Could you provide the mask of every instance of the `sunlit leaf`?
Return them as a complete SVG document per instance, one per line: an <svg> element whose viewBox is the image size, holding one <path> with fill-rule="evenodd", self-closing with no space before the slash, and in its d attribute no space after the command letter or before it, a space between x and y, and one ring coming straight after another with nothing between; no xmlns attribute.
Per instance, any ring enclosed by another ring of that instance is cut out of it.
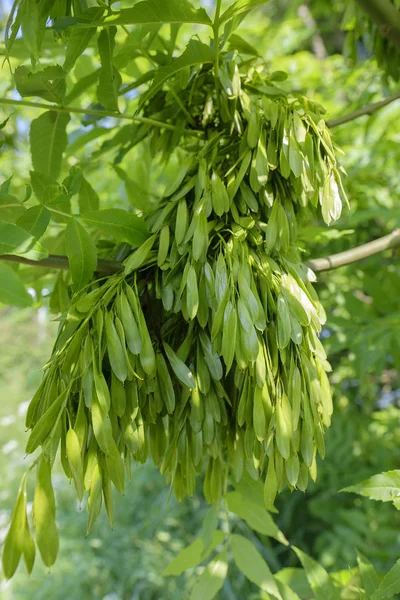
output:
<svg viewBox="0 0 400 600"><path fill-rule="evenodd" d="M260 533L274 538L287 545L288 543L284 535L279 529L268 512L264 507L253 502L237 492L228 492L225 496L229 510L247 522L248 525L254 530Z"/></svg>
<svg viewBox="0 0 400 600"><path fill-rule="evenodd" d="M102 67L100 72L99 83L97 90L97 97L99 102L107 109L113 111L118 111L118 92L121 82L121 76L113 64L113 56L115 45L115 38L117 31L116 27L102 29L98 39L98 48Z"/></svg>
<svg viewBox="0 0 400 600"><path fill-rule="evenodd" d="M70 72L74 66L76 61L82 54L89 44L91 39L96 32L96 27L89 27L84 31L77 29L73 29L68 39L64 64L62 65L65 72ZM94 21L100 19L105 9L98 7L92 7L82 13L81 18L87 18L88 21Z"/></svg>
<svg viewBox="0 0 400 600"><path fill-rule="evenodd" d="M360 573L361 577L362 586L366 593L368 597L372 596L372 595L378 588L380 584L381 578L376 571L374 567L370 561L364 556L359 552L357 552L357 560Z"/></svg>
<svg viewBox="0 0 400 600"><path fill-rule="evenodd" d="M190 596L190 600L212 600L222 587L228 571L227 550L224 550L211 561L194 586Z"/></svg>
<svg viewBox="0 0 400 600"><path fill-rule="evenodd" d="M154 95L172 75L173 75L188 67L213 62L213 54L211 48L207 45L197 40L192 39L181 56L175 59L169 64L164 67L162 67L156 71L153 83L148 92L141 97L141 105Z"/></svg>
<svg viewBox="0 0 400 600"><path fill-rule="evenodd" d="M163 0L145 0L128 9L124 9L114 15L107 17L104 21L105 25L155 24L172 23L196 23L200 24L211 25L211 21L205 10L202 8L196 10L187 0L168 0L168 3Z"/></svg>
<svg viewBox="0 0 400 600"><path fill-rule="evenodd" d="M92 211L96 211L99 209L99 205L100 201L97 193L86 179L83 177L80 185L79 194L79 207L81 213L87 213Z"/></svg>
<svg viewBox="0 0 400 600"><path fill-rule="evenodd" d="M296 547L292 547L301 562L306 573L308 580L317 600L340 600L340 594L338 589L334 585L328 573L320 564Z"/></svg>
<svg viewBox="0 0 400 600"><path fill-rule="evenodd" d="M400 561L399 559L389 572L384 577L375 593L371 596L371 600L382 600L395 597L396 594L400 593Z"/></svg>
<svg viewBox="0 0 400 600"><path fill-rule="evenodd" d="M271 594L279 600L283 600L281 596L274 578L268 565L252 542L240 535L235 534L231 536L231 547L234 560L238 568L249 580L257 585L264 591Z"/></svg>
<svg viewBox="0 0 400 600"><path fill-rule="evenodd" d="M121 209L108 209L104 210L88 212L80 216L87 224L97 228L103 232L119 241L125 241L136 247L140 246L148 238L148 228L144 220L129 212Z"/></svg>
<svg viewBox="0 0 400 600"><path fill-rule="evenodd" d="M252 10L270 2L270 0L239 0L233 4L222 14L220 18L220 22L223 23L232 18L242 15L246 14Z"/></svg>
<svg viewBox="0 0 400 600"><path fill-rule="evenodd" d="M69 261L74 288L77 292L89 282L93 275L97 264L97 254L96 247L92 238L88 232L82 227L76 219L71 218L66 229L66 250Z"/></svg>
<svg viewBox="0 0 400 600"><path fill-rule="evenodd" d="M21 24L23 40L27 48L34 58L38 58L38 41L37 37L39 25L38 12L36 0L22 0L19 11L19 16Z"/></svg>
<svg viewBox="0 0 400 600"><path fill-rule="evenodd" d="M32 297L29 295L17 273L8 265L0 263L0 302L8 305L12 305L24 308L32 304Z"/></svg>
<svg viewBox="0 0 400 600"><path fill-rule="evenodd" d="M49 224L50 220L50 213L43 205L40 205L29 208L18 220L17 225L22 228L29 232L32 236L38 239L44 234Z"/></svg>
<svg viewBox="0 0 400 600"><path fill-rule="evenodd" d="M345 488L340 491L347 492L353 492L377 501L392 502L396 503L400 497L400 470L394 470L375 475L368 479L358 484Z"/></svg>
<svg viewBox="0 0 400 600"><path fill-rule="evenodd" d="M211 552L215 548L223 542L226 536L222 531L214 531L212 537L210 546L207 548L207 552L205 553L202 539L200 538L196 540L191 544L180 552L163 572L163 576L177 576L189 569L193 568L202 562Z"/></svg>
<svg viewBox="0 0 400 600"><path fill-rule="evenodd" d="M30 142L32 161L34 170L57 179L60 173L63 153L67 145L66 128L70 118L69 113L62 113L54 111L49 111L44 113L36 119L32 121L30 131Z"/></svg>
<svg viewBox="0 0 400 600"><path fill-rule="evenodd" d="M25 230L13 224L0 221L0 254L11 254L25 257L26 258L37 261L47 257L47 252L32 235Z"/></svg>
<svg viewBox="0 0 400 600"><path fill-rule="evenodd" d="M17 90L22 97L27 97L36 96L44 99L50 102L61 104L64 98L66 90L65 72L60 66L56 65L47 67L41 71L31 72L27 66L20 66L15 70L14 77Z"/></svg>

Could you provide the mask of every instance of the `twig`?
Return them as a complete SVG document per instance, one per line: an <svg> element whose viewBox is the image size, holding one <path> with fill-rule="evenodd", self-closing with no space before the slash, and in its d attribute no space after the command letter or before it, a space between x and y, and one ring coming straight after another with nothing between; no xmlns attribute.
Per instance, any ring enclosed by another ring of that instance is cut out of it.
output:
<svg viewBox="0 0 400 600"><path fill-rule="evenodd" d="M359 5L377 25L381 34L390 40L394 46L400 49L400 12L396 7L394 3L389 0L356 0Z"/></svg>
<svg viewBox="0 0 400 600"><path fill-rule="evenodd" d="M316 272L331 270L362 260L391 248L395 248L400 246L400 228L390 234L378 239L355 248L328 257L312 259L307 262L308 266ZM47 258L40 261L33 261L20 256L10 255L0 255L0 261L5 261L25 264L37 267L42 267L56 269L70 269L67 256L53 255L49 255ZM97 272L109 275L113 274L122 269L122 263L117 261L100 259L97 264Z"/></svg>
<svg viewBox="0 0 400 600"><path fill-rule="evenodd" d="M81 114L86 115L96 115L103 118L110 117L117 119L125 119L139 123L147 124L172 131L178 129L174 125L146 117L136 117L131 115L88 108L84 109L77 107L56 105L37 102L33 102L22 100L15 100L7 98L0 98L0 105L24 106L65 113ZM204 135L201 130L185 130L186 134L198 137Z"/></svg>
<svg viewBox="0 0 400 600"><path fill-rule="evenodd" d="M395 248L400 246L400 229L397 229L390 234L376 240L367 243L358 247L324 258L313 259L308 261L308 266L313 270L318 272L335 269L364 259L384 251L391 248Z"/></svg>
<svg viewBox="0 0 400 600"><path fill-rule="evenodd" d="M222 0L217 0L216 5L214 21L213 25L214 41L214 54L214 77L216 96L218 109L220 113L220 86L219 71L220 49L219 33L220 25L220 20L221 8Z"/></svg>
<svg viewBox="0 0 400 600"><path fill-rule="evenodd" d="M34 261L20 256L12 255L0 255L0 261L4 261L18 263L38 267L55 269L60 270L69 270L69 262L67 256L55 255L50 255L45 259L38 261ZM96 272L111 275L122 269L122 263L111 260L99 259L97 265Z"/></svg>
<svg viewBox="0 0 400 600"><path fill-rule="evenodd" d="M400 91L395 94L375 103L368 104L361 108L342 117L326 121L326 125L331 128L332 128L351 121L365 115L372 115L380 109L399 99L400 99Z"/></svg>

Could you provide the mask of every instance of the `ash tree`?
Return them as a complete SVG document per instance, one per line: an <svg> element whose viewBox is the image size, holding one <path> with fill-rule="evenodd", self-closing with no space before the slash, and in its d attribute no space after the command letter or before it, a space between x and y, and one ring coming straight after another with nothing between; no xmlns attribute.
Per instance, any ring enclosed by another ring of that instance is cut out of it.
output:
<svg viewBox="0 0 400 600"><path fill-rule="evenodd" d="M16 0L5 28L5 65L9 67L9 90L0 103L6 115L2 128L14 119L14 108L28 112L30 165L13 180L7 177L0 187L0 301L24 308L45 301L59 320L58 335L40 384L28 407L26 454L33 455L20 486L3 549L3 571L11 579L22 558L31 573L37 551L46 567L52 567L60 550L51 470L58 455L66 477L74 482L77 498L87 506L89 536L103 507L113 525L113 493L123 493L133 464L152 460L178 500L201 492L210 505L201 537L177 556L164 575L177 575L205 561L206 567L193 586L191 598L214 598L224 584L231 561L268 598L299 598L298 594L276 576L251 540L220 523L232 512L257 532L289 545L271 516L277 496L285 489L303 493L317 476L317 457L325 458L325 430L331 426L333 407L329 377L332 368L320 337L330 320L318 295L317 275L400 245L399 230L329 257L310 257L302 232L318 223L328 229L348 208L347 183L334 128L375 113L400 97L391 87L399 75L400 17L398 2L347 2L344 18L347 49L354 61L360 44L374 54L386 78L386 97L327 120L324 105L292 85L287 73L264 61L257 48L239 34L250 12L262 20L271 3L260 0L217 1L212 9L182 0L142 0L115 7L111 3ZM370 576L373 566L362 557L357 574L361 598L386 598L400 590L397 565L382 579ZM340 590L322 566L294 546L315 598L340 598ZM397 470L379 475L347 490L395 503L400 485ZM115 192L118 181L123 182L123 199Z"/></svg>

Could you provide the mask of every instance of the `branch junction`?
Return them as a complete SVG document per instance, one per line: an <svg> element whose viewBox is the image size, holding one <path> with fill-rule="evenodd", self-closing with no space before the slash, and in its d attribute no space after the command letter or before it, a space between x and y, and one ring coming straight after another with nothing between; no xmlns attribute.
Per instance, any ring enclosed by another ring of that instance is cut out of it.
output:
<svg viewBox="0 0 400 600"><path fill-rule="evenodd" d="M327 257L312 259L307 262L308 265L313 271L318 272L335 269L364 259L389 249L399 247L400 245L400 228L390 234L378 239L349 250ZM70 269L67 256L53 255L49 255L47 258L40 261L34 261L20 256L12 255L0 255L0 261L4 261L18 263L38 267L65 270ZM97 265L97 272L106 275L111 275L121 270L123 266L121 262L111 260L99 259Z"/></svg>

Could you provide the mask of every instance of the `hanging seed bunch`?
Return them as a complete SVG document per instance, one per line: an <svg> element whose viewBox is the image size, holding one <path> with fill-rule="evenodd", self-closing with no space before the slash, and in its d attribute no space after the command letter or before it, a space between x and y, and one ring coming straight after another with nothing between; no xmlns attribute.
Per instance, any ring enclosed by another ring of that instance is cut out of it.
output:
<svg viewBox="0 0 400 600"><path fill-rule="evenodd" d="M228 482L239 482L244 473L265 481L265 500L268 508L283 488L306 490L309 475L316 478L316 453L324 458L324 428L330 425L332 401L326 373L330 368L318 336L326 317L312 284L314 275L300 260L296 245L297 223L321 212L326 224L339 217L344 196L330 135L319 115L319 107L304 99L273 92L257 71L242 75L234 61L225 62L220 73L222 88L217 105L212 70L191 73L185 91L195 97L202 90L202 110L197 117L204 123L205 137L187 148L180 169L155 211L145 216L150 230L148 240L125 260L123 272L96 282L73 299L73 304L63 320L50 362L46 366L42 382L29 407L26 424L31 431L26 450L30 454L40 447L33 510L37 544L46 566L54 563L58 547L51 469L58 450L66 476L74 481L79 501L88 493L88 534L104 503L111 523L113 519L112 487L123 493L132 461L143 463L150 457L170 483L178 500L194 493L201 478L207 501L217 505ZM34 561L34 548L26 515L26 481L24 477L6 544L7 577L13 573L22 554L30 568Z"/></svg>

